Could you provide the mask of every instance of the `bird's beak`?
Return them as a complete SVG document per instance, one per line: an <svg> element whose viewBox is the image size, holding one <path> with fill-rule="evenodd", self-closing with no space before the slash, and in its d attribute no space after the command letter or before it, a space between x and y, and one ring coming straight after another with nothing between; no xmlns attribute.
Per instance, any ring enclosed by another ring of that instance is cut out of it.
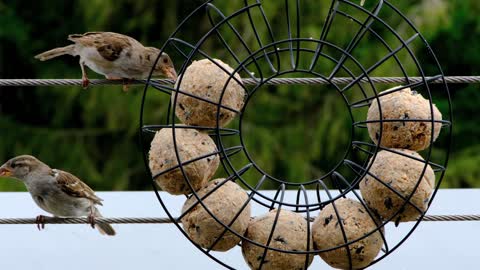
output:
<svg viewBox="0 0 480 270"><path fill-rule="evenodd" d="M174 81L178 80L177 79L177 74L174 68L175 67L165 67L167 68L163 68L162 72L166 75L165 76L173 80Z"/></svg>
<svg viewBox="0 0 480 270"><path fill-rule="evenodd" d="M5 165L1 167L0 168L0 177L10 177L12 174L12 170L5 166Z"/></svg>

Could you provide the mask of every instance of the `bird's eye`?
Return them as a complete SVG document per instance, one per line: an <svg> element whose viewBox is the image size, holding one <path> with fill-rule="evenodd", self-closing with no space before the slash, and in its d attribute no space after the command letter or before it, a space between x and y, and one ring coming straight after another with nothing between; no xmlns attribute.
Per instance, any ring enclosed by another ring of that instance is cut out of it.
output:
<svg viewBox="0 0 480 270"><path fill-rule="evenodd" d="M163 63L167 64L168 63L168 59L167 58L163 58Z"/></svg>

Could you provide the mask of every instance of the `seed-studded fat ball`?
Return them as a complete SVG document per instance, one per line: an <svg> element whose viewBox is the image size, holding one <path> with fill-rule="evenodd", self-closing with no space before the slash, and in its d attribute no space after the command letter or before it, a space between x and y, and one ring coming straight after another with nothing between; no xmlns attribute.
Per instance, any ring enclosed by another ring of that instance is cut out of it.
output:
<svg viewBox="0 0 480 270"><path fill-rule="evenodd" d="M375 232L360 240L356 241L365 235L376 230L377 225L381 224L379 218L372 213L369 213L365 207L359 202L349 199L340 199L335 202L335 206L338 212L338 217L332 204L330 204L323 209L315 220L312 227L313 240L317 251L341 246L346 243L339 221L340 216L347 241L355 241L347 247L343 247L320 253L321 258L332 267L342 269L357 269L366 267L373 261L380 251L383 244L383 240L380 232ZM351 260L351 266L350 268L349 253Z"/></svg>
<svg viewBox="0 0 480 270"><path fill-rule="evenodd" d="M175 131L176 144L181 162L185 163L205 155L209 155L199 160L195 161L183 166L183 168L194 190L202 188L214 175L219 165L220 160L218 154L211 154L217 152L216 146L212 139L206 134L194 129L177 127ZM178 166L177 157L174 146L172 128L164 128L156 133L152 142L149 154L149 166L153 175L158 174L174 167ZM175 195L184 194L189 194L192 192L179 167L170 171L160 175L155 178L156 182L161 189Z"/></svg>
<svg viewBox="0 0 480 270"><path fill-rule="evenodd" d="M239 243L241 239L233 233L227 230L222 237L222 233L227 229L223 225L219 223L209 214L201 204L192 207L197 201L196 197L192 196L187 200L182 209L182 213L188 212L181 220L185 231L194 242L204 248L210 248L220 236L222 238L213 246L212 250L221 251L226 251L234 247ZM206 207L216 218L228 227L232 221L241 210L240 214L233 223L230 228L242 236L247 228L250 221L250 204L243 208L248 199L246 192L237 184L231 181L226 182L209 196L202 200ZM197 192L200 199L220 185L226 179L217 179L211 181L208 185Z"/></svg>
<svg viewBox="0 0 480 270"><path fill-rule="evenodd" d="M280 212L269 247L290 251L307 251L307 239L309 239L310 246L309 250L313 249L313 243L311 239L311 235L307 235L307 221L302 215L286 210L280 210ZM297 270L305 269L305 263L308 258L308 265L310 265L313 259L313 255L301 254L294 254L268 250L263 263L262 269L267 270L289 270L293 269ZM245 236L255 242L266 245L270 234L272 230L277 210L272 210L267 214L256 218L252 221L247 230ZM242 252L244 258L251 269L259 269L265 249L247 241L242 241Z"/></svg>
<svg viewBox="0 0 480 270"><path fill-rule="evenodd" d="M427 209L429 200L434 189L435 183L435 175L430 165L427 165L423 177L420 176L425 167L425 162L420 161L410 158L411 157L424 160L419 154L411 150L397 149L391 149L406 155L404 156L385 150L378 152L376 157L367 175L360 181L360 189L363 197L368 206L377 213L385 220L393 219L396 223L406 221L411 221L415 220ZM413 195L409 201L414 205L420 209L417 209L408 203L404 206L405 199L413 193ZM405 198L399 197L392 189L400 194ZM397 211L401 211L398 215L394 217L393 216ZM418 187L414 193L414 189L418 182ZM375 175L378 180L373 177L369 174Z"/></svg>
<svg viewBox="0 0 480 270"><path fill-rule="evenodd" d="M217 59L213 59L214 62L208 59L198 61L194 61L186 70L183 76L177 82L175 86L176 90L180 82L180 90L194 96L178 93L175 108L176 115L182 122L189 125L215 127L217 122L217 114L219 107L215 104L220 104L237 111L241 110L244 104L245 92L241 84L241 78L237 72L231 79L230 77L234 70L228 65ZM219 125L222 127L228 124L236 115L234 111L222 108L219 115ZM213 104L202 100L196 97L205 99L215 103ZM172 94L172 104L176 95ZM221 96L225 87L225 90L222 99Z"/></svg>
<svg viewBox="0 0 480 270"><path fill-rule="evenodd" d="M383 120L394 120L399 119L399 122L383 122L383 128L381 136L381 146L389 148L397 148L408 149L418 151L428 148L432 137L432 125L431 121L432 117L430 102L420 94L408 88L401 90L392 92L379 98L379 102L375 99L372 103L368 111L367 121L380 121L380 116L379 103L380 102L381 111ZM380 122L373 122L367 124L370 137L377 144L380 137ZM433 125L433 142L439 137L442 124L436 121ZM433 120L442 120L442 115L436 106L432 103L433 109ZM426 120L421 122L409 121L401 121L404 120L413 120L411 119ZM384 91L391 91L395 88Z"/></svg>

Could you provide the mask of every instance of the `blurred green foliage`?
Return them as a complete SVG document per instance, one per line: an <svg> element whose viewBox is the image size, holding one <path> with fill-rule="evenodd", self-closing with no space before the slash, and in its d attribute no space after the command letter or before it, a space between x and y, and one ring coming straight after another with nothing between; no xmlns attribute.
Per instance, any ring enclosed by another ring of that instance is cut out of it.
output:
<svg viewBox="0 0 480 270"><path fill-rule="evenodd" d="M150 189L151 185L146 173L139 144L138 134L142 86L131 87L129 93L123 93L120 86L99 86L84 90L79 87L24 87L0 89L0 161L21 154L32 154L54 167L70 171L83 179L96 190L137 190ZM198 0L157 1L136 0L46 1L0 1L0 78L81 78L77 58L64 57L42 63L33 58L37 53L70 43L65 39L68 34L92 31L111 31L127 34L150 46L160 47L184 17L204 1ZM266 171L293 180L306 180L326 172L340 159L349 142L351 120L343 100L334 89L297 86L265 87L257 91L255 99L250 103L242 124L249 152ZM390 1L412 20L430 43L447 75L475 75L480 62L480 2L476 0L450 1L442 0ZM443 183L444 187L480 187L480 153L480 129L476 115L480 98L479 85L450 85L454 114L453 142L448 170ZM301 1L301 37L319 37L330 5L330 0L314 1ZM366 34L353 55L367 68L389 52L373 35ZM284 1L261 1L277 39L286 38L287 30ZM338 18L333 24L328 40L341 47L345 46L359 28L352 20ZM163 123L169 98L163 95L148 94L145 113L150 122ZM182 29L181 35L185 40L196 41L211 27L207 16L199 16L198 20ZM231 20L250 47L254 48L259 45L249 23L248 16L243 15ZM212 39L201 46L203 50L235 67L235 62L219 42ZM412 35L412 30L388 9L379 13L405 40ZM413 42L411 47L428 74L437 74L434 63L421 43ZM248 54L232 31L223 26L219 30L235 51L244 58ZM371 74L375 76L401 76L396 62L392 58ZM448 119L448 102L446 94L440 88L432 97L444 115ZM411 77L418 75L415 64L404 50L397 55ZM394 48L399 45L397 38L378 23L371 26ZM216 6L228 15L243 5L243 1L217 1ZM435 145L434 158L442 160L446 153L447 138L442 138ZM23 185L13 181L0 181L0 190L23 190ZM265 44L269 42L268 30L261 22L257 27L261 39ZM345 7L344 11L356 14L356 18L362 21L367 18L352 8ZM318 69L319 74L332 68L334 63L326 63ZM353 116L357 119L364 119L366 110L357 110ZM310 57L302 57L299 66L308 66ZM366 9L372 9L377 1L366 0ZM260 13L251 12L255 22L261 21ZM102 78L89 70L89 78ZM332 50L326 50L338 59L340 55ZM353 93L349 98L358 99L360 95ZM354 65L347 61L345 65L354 69ZM368 137L365 133L359 135L368 141ZM312 44L301 43L310 49ZM308 76L297 72L294 76ZM341 71L338 76L349 75ZM175 65L180 68L182 60Z"/></svg>

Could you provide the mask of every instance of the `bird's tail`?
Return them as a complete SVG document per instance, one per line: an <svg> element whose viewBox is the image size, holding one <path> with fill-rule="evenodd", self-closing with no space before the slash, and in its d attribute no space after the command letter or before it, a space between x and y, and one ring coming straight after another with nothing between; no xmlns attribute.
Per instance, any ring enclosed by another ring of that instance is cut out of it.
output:
<svg viewBox="0 0 480 270"><path fill-rule="evenodd" d="M63 55L74 55L74 53L75 45L73 44L68 46L56 48L42 53L35 56L35 58L41 60L39 61L44 61Z"/></svg>
<svg viewBox="0 0 480 270"><path fill-rule="evenodd" d="M96 230L97 228L102 235L107 235L112 236L116 235L116 233L112 226L110 224L101 222L98 222L95 224ZM99 209L95 209L95 217L101 218L102 217L103 217L98 210Z"/></svg>

